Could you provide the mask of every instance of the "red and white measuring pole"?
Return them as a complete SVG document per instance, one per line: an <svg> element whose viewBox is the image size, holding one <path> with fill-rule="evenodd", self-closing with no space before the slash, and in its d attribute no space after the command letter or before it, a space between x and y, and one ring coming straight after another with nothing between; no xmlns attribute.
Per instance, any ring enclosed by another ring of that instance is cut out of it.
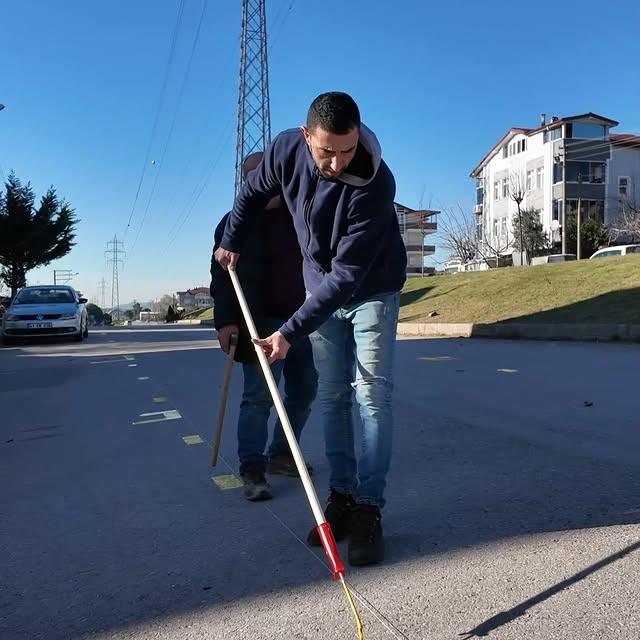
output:
<svg viewBox="0 0 640 640"><path fill-rule="evenodd" d="M254 343L254 347L273 400L274 405L283 428L310 506L317 524L317 531L335 580L344 580L345 567L340 556L330 524L326 520L310 477L303 457L301 453L273 375L266 356L262 348ZM230 267L228 271L248 329L252 339L259 339L254 323L237 275L234 269Z"/></svg>

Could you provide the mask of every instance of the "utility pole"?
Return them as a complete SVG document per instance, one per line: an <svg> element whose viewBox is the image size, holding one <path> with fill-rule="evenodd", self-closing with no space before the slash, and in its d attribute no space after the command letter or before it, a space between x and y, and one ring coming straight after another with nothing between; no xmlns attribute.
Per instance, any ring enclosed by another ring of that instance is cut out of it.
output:
<svg viewBox="0 0 640 640"><path fill-rule="evenodd" d="M264 151L270 141L270 117L268 75L265 0L242 0L241 48L236 155L235 180L235 195L237 196L243 182L242 165L246 157L255 152Z"/></svg>
<svg viewBox="0 0 640 640"><path fill-rule="evenodd" d="M104 252L107 257L107 262L112 264L112 278L111 301L111 311L112 319L116 320L120 320L119 298L119 276L118 272L119 264L123 264L124 250L120 248L124 243L117 240L117 236L114 236L114 240L107 243L108 249ZM114 310L116 316L114 318Z"/></svg>
<svg viewBox="0 0 640 640"><path fill-rule="evenodd" d="M102 278L98 286L99 294L99 299L101 302L101 309L104 309L105 303L105 295L107 287L107 283L105 282L104 278Z"/></svg>
<svg viewBox="0 0 640 640"><path fill-rule="evenodd" d="M582 177L582 173L578 173L578 192L576 220L576 237L577 247L576 252L577 260L581 260L581 195Z"/></svg>

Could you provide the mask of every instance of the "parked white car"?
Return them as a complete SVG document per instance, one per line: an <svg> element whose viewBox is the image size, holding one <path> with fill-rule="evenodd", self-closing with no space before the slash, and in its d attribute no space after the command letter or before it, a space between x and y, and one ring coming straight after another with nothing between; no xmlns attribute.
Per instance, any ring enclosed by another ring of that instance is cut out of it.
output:
<svg viewBox="0 0 640 640"><path fill-rule="evenodd" d="M551 255L543 256L539 256L532 258L531 265L549 264L565 262L570 261L575 261L577 258L576 254L553 254Z"/></svg>
<svg viewBox="0 0 640 640"><path fill-rule="evenodd" d="M591 259L626 255L633 254L640 254L640 244L630 244L628 245L613 246L597 250L590 258Z"/></svg>
<svg viewBox="0 0 640 640"><path fill-rule="evenodd" d="M2 318L1 334L3 342L10 343L17 339L41 336L69 336L80 342L88 336L88 319L85 305L88 300L79 296L77 291L70 286L58 285L43 286L42 285L21 288L18 292Z"/></svg>

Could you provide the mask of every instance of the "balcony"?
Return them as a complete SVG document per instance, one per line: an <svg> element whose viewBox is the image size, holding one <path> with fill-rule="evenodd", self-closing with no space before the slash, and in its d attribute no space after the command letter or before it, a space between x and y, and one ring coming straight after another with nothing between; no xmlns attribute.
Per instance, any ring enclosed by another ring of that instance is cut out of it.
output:
<svg viewBox="0 0 640 640"><path fill-rule="evenodd" d="M482 215L483 211L483 204L476 204L474 207L474 214L478 215Z"/></svg>
<svg viewBox="0 0 640 640"><path fill-rule="evenodd" d="M405 246L407 253L417 253L426 255L430 255L434 254L436 249L434 245L422 245L418 243L412 243L408 244L405 244Z"/></svg>

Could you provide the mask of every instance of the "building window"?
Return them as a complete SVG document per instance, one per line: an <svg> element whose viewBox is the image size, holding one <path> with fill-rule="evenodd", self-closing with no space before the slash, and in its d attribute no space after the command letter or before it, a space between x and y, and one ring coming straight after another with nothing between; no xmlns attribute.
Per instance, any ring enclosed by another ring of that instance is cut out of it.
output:
<svg viewBox="0 0 640 640"><path fill-rule="evenodd" d="M533 190L534 188L534 172L533 170L529 170L526 174L526 191L528 192Z"/></svg>
<svg viewBox="0 0 640 640"><path fill-rule="evenodd" d="M496 201L500 199L500 192L499 187L500 183L499 179L494 182L494 200L496 200Z"/></svg>
<svg viewBox="0 0 640 640"><path fill-rule="evenodd" d="M502 150L503 152L503 158L507 158L508 156L508 150L507 145L504 145Z"/></svg>
<svg viewBox="0 0 640 640"><path fill-rule="evenodd" d="M584 182L596 184L600 184L604 182L605 170L605 164L601 162L589 162L567 161L567 173L566 178L567 182Z"/></svg>
<svg viewBox="0 0 640 640"><path fill-rule="evenodd" d="M477 188L476 191L476 204L480 205L483 204L484 200L484 190L481 188Z"/></svg>
<svg viewBox="0 0 640 640"><path fill-rule="evenodd" d="M562 226L562 214L563 200L553 200L552 219L558 221Z"/></svg>
<svg viewBox="0 0 640 640"><path fill-rule="evenodd" d="M553 180L555 184L562 182L563 178L563 162L555 162L553 166Z"/></svg>
<svg viewBox="0 0 640 640"><path fill-rule="evenodd" d="M501 239L506 240L507 238L507 219L506 217L501 219L500 232Z"/></svg>
<svg viewBox="0 0 640 640"><path fill-rule="evenodd" d="M494 239L497 238L498 234L498 222L499 221L495 220L493 222L493 235Z"/></svg>
<svg viewBox="0 0 640 640"><path fill-rule="evenodd" d="M625 197L629 195L629 177L625 176L620 176L618 179L618 189L620 197Z"/></svg>
<svg viewBox="0 0 640 640"><path fill-rule="evenodd" d="M536 170L536 188L539 189L543 189L544 187L544 167L538 167Z"/></svg>
<svg viewBox="0 0 640 640"><path fill-rule="evenodd" d="M562 138L562 127L560 126L553 129L545 131L543 135L543 142L545 143L553 141Z"/></svg>
<svg viewBox="0 0 640 640"><path fill-rule="evenodd" d="M507 198L509 194L508 191L508 179L503 177L502 182L502 198Z"/></svg>
<svg viewBox="0 0 640 640"><path fill-rule="evenodd" d="M580 122L575 122L568 125L567 137L587 139L595 139L604 138L606 134L606 126L592 123Z"/></svg>
<svg viewBox="0 0 640 640"><path fill-rule="evenodd" d="M580 218L583 223L586 219L591 219L602 224L604 221L604 201L600 200L591 200L581 199L580 204L580 210L581 214ZM575 220L578 206L578 200L572 199L567 201L567 218Z"/></svg>

